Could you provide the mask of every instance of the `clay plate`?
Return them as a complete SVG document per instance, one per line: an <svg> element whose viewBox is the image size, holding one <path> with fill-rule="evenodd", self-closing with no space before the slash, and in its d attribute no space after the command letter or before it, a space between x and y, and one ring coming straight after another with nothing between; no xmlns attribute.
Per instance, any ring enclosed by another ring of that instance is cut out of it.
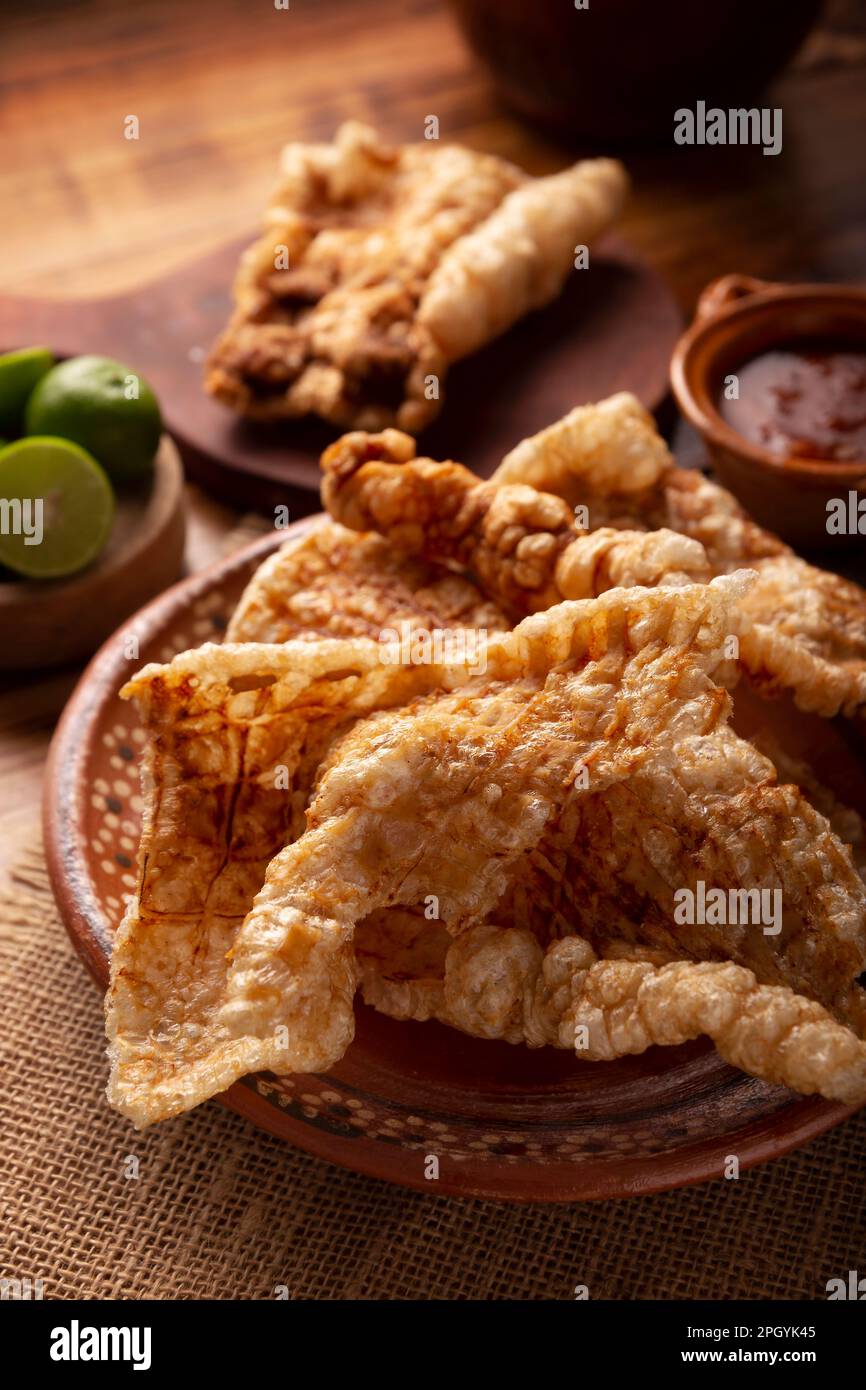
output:
<svg viewBox="0 0 866 1390"><path fill-rule="evenodd" d="M471 1039L435 1023L397 1023L357 1003L357 1036L345 1058L328 1075L254 1076L236 1084L220 1099L259 1127L321 1157L355 1170L423 1191L524 1201L565 1201L641 1194L723 1176L727 1156L737 1155L742 1169L785 1153L831 1127L851 1113L841 1105L793 1095L732 1070L703 1041L612 1063L578 1062L568 1054ZM277 536L269 536L170 589L127 622L102 648L84 673L55 734L47 769L44 821L50 875L63 918L81 958L104 987L113 932L133 887L141 808L136 764L144 737L133 708L116 694L137 664L124 657L123 634L133 629L140 639L140 662L169 659L183 649L218 638L253 568L287 535L300 535L311 524L309 518ZM835 725L806 723L803 739L820 738L823 770L834 760L846 778L848 800L866 810L866 761L858 748L855 758ZM424 1178L429 1155L439 1158L439 1181ZM741 719L757 721L756 707L744 706ZM770 715L778 729L781 706Z"/></svg>

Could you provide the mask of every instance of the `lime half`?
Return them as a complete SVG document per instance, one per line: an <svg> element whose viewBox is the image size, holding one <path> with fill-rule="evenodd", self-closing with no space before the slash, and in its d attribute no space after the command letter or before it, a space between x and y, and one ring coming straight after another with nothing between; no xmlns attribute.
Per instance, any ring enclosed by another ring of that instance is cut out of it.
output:
<svg viewBox="0 0 866 1390"><path fill-rule="evenodd" d="M0 434L15 435L22 431L25 407L30 394L41 379L56 364L53 354L45 348L33 347L0 355Z"/></svg>
<svg viewBox="0 0 866 1390"><path fill-rule="evenodd" d="M85 450L64 439L50 437L20 439L0 450L0 562L20 575L37 579L57 578L73 574L88 565L102 549L110 533L114 511L113 490L103 470Z"/></svg>

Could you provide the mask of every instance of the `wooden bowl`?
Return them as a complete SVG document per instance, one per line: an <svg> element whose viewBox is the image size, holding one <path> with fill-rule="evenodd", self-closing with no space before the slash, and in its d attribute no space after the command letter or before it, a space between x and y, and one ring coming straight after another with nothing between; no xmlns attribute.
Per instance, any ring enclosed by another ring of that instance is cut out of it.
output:
<svg viewBox="0 0 866 1390"><path fill-rule="evenodd" d="M233 1085L221 1100L263 1129L323 1158L418 1190L523 1201L620 1197L723 1176L728 1155L737 1155L741 1168L778 1156L818 1135L850 1114L842 1105L794 1095L733 1070L702 1042L609 1063L576 1062L570 1054L471 1039L436 1023L398 1023L358 1003L356 1038L343 1060L328 1075L255 1076ZM141 642L140 663L126 660L121 633L109 640L87 668L63 715L51 748L45 786L44 825L50 875L63 919L86 966L103 988L107 981L112 939L134 880L141 811L137 763L145 737L133 706L118 699L118 689L141 662L170 659L178 651L219 637L249 575L281 539L271 535L172 588L134 617ZM855 754L832 724L791 713L804 727L793 741L800 757L809 745L824 768L842 768L848 802L866 810L866 759L861 748ZM439 1181L424 1178L427 1155L439 1158ZM306 519L280 535L300 536L311 523ZM781 706L772 707L777 727Z"/></svg>
<svg viewBox="0 0 866 1390"><path fill-rule="evenodd" d="M866 289L842 285L776 284L741 275L729 275L711 283L700 296L694 321L676 345L671 364L671 383L681 411L702 436L719 477L757 521L796 546L828 549L827 502L835 498L847 499L849 491L866 495L866 460L840 462L798 457L781 458L737 433L720 415L715 402L725 375L768 348L817 339L846 342L866 348ZM849 538L862 546L862 535ZM833 536L833 547L845 538Z"/></svg>
<svg viewBox="0 0 866 1390"><path fill-rule="evenodd" d="M116 490L116 508L112 531L105 549L87 569L66 579L45 581L27 580L0 581L0 670L43 668L77 660L92 653L120 623L177 578L181 570L185 538L183 470L178 451L168 436L163 435L155 460L152 477L135 486L126 485Z"/></svg>

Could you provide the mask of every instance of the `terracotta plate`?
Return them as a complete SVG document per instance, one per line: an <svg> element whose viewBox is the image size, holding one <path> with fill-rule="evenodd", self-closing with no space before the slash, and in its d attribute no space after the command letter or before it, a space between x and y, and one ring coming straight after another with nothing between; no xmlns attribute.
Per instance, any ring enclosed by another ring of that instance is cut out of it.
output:
<svg viewBox="0 0 866 1390"><path fill-rule="evenodd" d="M255 1076L233 1086L222 1100L262 1128L332 1162L421 1190L517 1200L565 1201L643 1193L722 1176L728 1155L737 1155L741 1169L784 1153L821 1133L850 1113L840 1105L798 1097L743 1075L723 1063L710 1046L698 1043L610 1063L579 1063L570 1055L471 1039L437 1024L397 1023L358 1003L356 1039L343 1061L328 1075ZM47 776L44 815L50 873L61 911L74 943L95 978L105 985L113 933L134 880L141 808L136 765L144 737L133 708L116 694L137 664L124 656L124 637L133 631L139 638L141 662L168 659L185 648L218 638L248 576L280 538L269 536L213 567L176 585L130 620L101 649L82 677L54 737ZM847 791L866 808L866 778L832 725L822 726L832 758L860 777ZM424 1177L429 1155L439 1158L438 1182ZM296 536L309 526L309 519L290 528Z"/></svg>

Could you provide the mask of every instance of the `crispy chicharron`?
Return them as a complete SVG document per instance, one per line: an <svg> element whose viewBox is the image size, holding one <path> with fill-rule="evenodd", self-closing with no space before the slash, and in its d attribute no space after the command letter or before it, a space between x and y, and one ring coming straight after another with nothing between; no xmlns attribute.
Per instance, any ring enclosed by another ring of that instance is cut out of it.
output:
<svg viewBox="0 0 866 1390"><path fill-rule="evenodd" d="M611 159L587 160L552 176L534 180L505 160L435 140L390 147L368 126L348 121L330 144L290 144L283 150L280 179L267 212L265 232L243 255L234 286L235 311L206 364L205 389L243 415L266 420L315 414L338 426L423 428L439 412L448 365L473 352L558 294L573 268L576 246L593 243L617 217L628 183L622 165Z"/></svg>
<svg viewBox="0 0 866 1390"><path fill-rule="evenodd" d="M627 530L604 526L588 534L577 525L572 508L561 498L526 485L483 482L460 464L415 457L415 440L397 430L378 433L351 432L329 447L322 456L322 497L331 515L343 525L361 532L377 532L388 541L395 555L391 565L420 556L432 563L455 564L475 577L483 590L516 620L566 599L593 597L610 588L705 580L712 576L702 545L672 530Z"/></svg>
<svg viewBox="0 0 866 1390"><path fill-rule="evenodd" d="M735 575L705 585L612 591L595 600L562 604L486 641L486 668L382 665L377 645L364 639L205 648L142 672L125 691L137 699L151 735L141 881L117 940L108 1008L113 1100L139 1124L187 1109L248 1071L327 1068L341 1056L353 1035L352 1000L359 974L355 937L378 914L413 912L433 894L448 941L440 985L431 981L427 1009L472 1032L575 1047L577 1056L610 1056L707 1032L728 1057L755 1074L850 1101L866 1098L866 1047L843 1022L860 1016L855 978L864 964L864 888L845 849L795 787L776 787L771 763L728 729L729 698L712 680L735 605L744 596L749 576ZM777 937L756 927L728 936L705 926L671 931L673 893L703 877L725 889L752 888L759 872L762 886L782 890L786 913ZM608 859L602 835L607 798L625 834L618 859ZM479 994L471 963L486 951L493 972ZM595 862L584 837L586 815L602 838ZM497 989L497 959L517 989ZM698 961L662 963L669 948ZM301 814L315 780L302 834Z"/></svg>
<svg viewBox="0 0 866 1390"><path fill-rule="evenodd" d="M790 688L800 709L824 715L855 714L866 707L866 594L858 585L811 565L749 519L732 495L694 470L677 468L651 417L634 397L623 393L595 405L579 407L552 426L515 447L487 483L457 465L415 457L414 440L396 431L349 433L324 452L323 497L334 518L355 529L379 531L404 553L460 563L475 574L489 595L515 615L621 584L675 582L749 568L758 576L740 604L737 630L740 660L752 683L765 695ZM591 533L580 540L572 511L584 508Z"/></svg>
<svg viewBox="0 0 866 1390"><path fill-rule="evenodd" d="M742 601L741 661L754 685L768 695L790 688L800 709L822 715L853 715L866 708L866 593L859 585L807 563L778 538L752 521L730 493L694 469L677 469L651 418L634 397L624 392L596 405L578 407L560 421L516 446L492 477L498 484L525 482L589 509L590 526L668 527L702 543L714 575L746 567L756 572L758 578Z"/></svg>
<svg viewBox="0 0 866 1390"><path fill-rule="evenodd" d="M293 639L316 640L322 637L368 637L378 641L387 629L411 628L501 630L512 625L495 602L483 594L472 580L434 563L396 553L386 539L374 534L364 535L327 521L315 524L306 535L286 543L261 565L243 593L225 634L230 642L282 642Z"/></svg>

